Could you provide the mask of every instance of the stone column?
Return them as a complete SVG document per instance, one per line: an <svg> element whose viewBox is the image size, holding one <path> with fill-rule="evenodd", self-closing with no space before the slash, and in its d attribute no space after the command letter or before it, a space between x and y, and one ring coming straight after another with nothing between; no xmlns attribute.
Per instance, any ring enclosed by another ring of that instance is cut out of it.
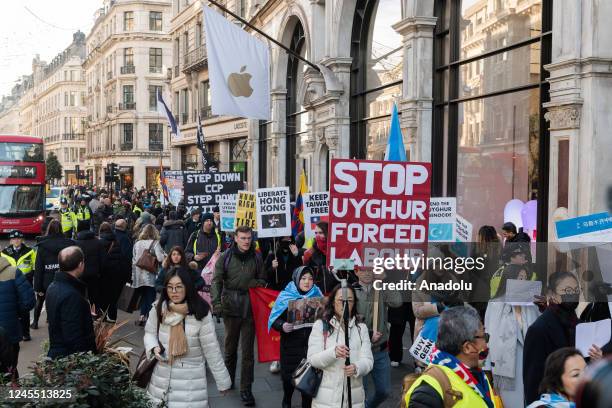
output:
<svg viewBox="0 0 612 408"><path fill-rule="evenodd" d="M550 102L543 106L549 111L544 115L550 126L549 202L549 218L557 210L559 185L557 168L567 166L569 174L567 181L560 180L568 185L568 217L610 210L606 198L612 188L612 163L609 159L611 148L610 130L612 126L612 117L608 108L612 103L612 40L608 20L612 12L612 2L597 0L586 0L579 2L553 2L553 12L552 63L544 67L550 72ZM561 140L569 141L569 158L566 163L560 162L558 147ZM554 239L554 229L551 220L549 224L549 238Z"/></svg>
<svg viewBox="0 0 612 408"><path fill-rule="evenodd" d="M433 33L437 19L433 15L433 0L403 0L402 7L403 19L392 27L402 36L403 46L403 79L402 96L399 102L398 109L401 113L401 126L406 149L410 151L410 160L431 162L432 124L433 94Z"/></svg>
<svg viewBox="0 0 612 408"><path fill-rule="evenodd" d="M272 119L271 139L269 145L269 163L267 179L268 186L284 186L288 184L285 179L286 165L285 161L286 151L286 97L287 93L286 89L276 89L271 92L272 104Z"/></svg>

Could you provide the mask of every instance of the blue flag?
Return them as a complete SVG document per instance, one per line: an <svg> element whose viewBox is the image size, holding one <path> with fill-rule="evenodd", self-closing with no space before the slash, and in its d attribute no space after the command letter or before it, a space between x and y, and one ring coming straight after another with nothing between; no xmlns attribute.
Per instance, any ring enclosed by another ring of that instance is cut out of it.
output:
<svg viewBox="0 0 612 408"><path fill-rule="evenodd" d="M181 137L180 131L175 120L173 115L166 104L163 99L160 91L158 89L157 96L157 109L160 114L166 116L166 117L171 128L171 133L175 134L176 137L179 138Z"/></svg>
<svg viewBox="0 0 612 408"><path fill-rule="evenodd" d="M391 119L391 124L387 148L385 154L384 160L391 161L407 161L407 158L402 136L398 114L397 106L394 103L393 111Z"/></svg>

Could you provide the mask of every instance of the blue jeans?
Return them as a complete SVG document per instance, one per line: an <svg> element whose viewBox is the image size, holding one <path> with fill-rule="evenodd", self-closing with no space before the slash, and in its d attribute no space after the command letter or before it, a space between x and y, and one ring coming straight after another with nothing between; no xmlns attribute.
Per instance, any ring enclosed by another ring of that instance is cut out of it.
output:
<svg viewBox="0 0 612 408"><path fill-rule="evenodd" d="M372 370L363 380L366 401L365 408L375 408L384 402L388 397L390 393L390 361L388 351L381 351L373 352L373 358L374 362ZM371 379L374 384L374 390L369 383Z"/></svg>
<svg viewBox="0 0 612 408"><path fill-rule="evenodd" d="M148 317L149 313L151 309L152 305L156 298L156 292L154 287L143 286L137 289L140 291L141 300L140 303L140 315Z"/></svg>

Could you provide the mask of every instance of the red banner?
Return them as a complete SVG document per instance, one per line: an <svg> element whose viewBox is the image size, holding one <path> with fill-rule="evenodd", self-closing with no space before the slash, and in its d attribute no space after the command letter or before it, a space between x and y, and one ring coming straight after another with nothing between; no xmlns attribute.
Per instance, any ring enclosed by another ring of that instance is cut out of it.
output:
<svg viewBox="0 0 612 408"><path fill-rule="evenodd" d="M264 288L250 288L249 291L256 333L258 350L258 360L260 363L280 360L280 333L272 329L268 332L268 320L273 305L280 292Z"/></svg>
<svg viewBox="0 0 612 408"><path fill-rule="evenodd" d="M328 247L327 266L332 266L335 259L353 259L357 267L371 267L375 258L394 258L399 255L418 256L426 251L428 232L431 164L427 163L337 159L332 159L330 189Z"/></svg>

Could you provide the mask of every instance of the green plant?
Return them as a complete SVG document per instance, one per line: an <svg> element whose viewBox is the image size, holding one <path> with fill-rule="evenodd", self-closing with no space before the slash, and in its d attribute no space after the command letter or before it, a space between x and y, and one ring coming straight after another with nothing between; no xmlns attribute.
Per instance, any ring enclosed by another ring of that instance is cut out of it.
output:
<svg viewBox="0 0 612 408"><path fill-rule="evenodd" d="M72 402L60 405L67 408L103 407L114 408L149 408L154 406L144 391L132 383L129 369L118 355L109 353L96 354L88 353L77 353L66 357L53 360L46 358L35 364L31 376L20 379L18 386L25 388L40 387L65 389L70 388L76 391L76 397ZM38 402L27 403L21 406L30 408L47 407L57 406L57 402Z"/></svg>
<svg viewBox="0 0 612 408"><path fill-rule="evenodd" d="M62 178L63 168L54 152L49 152L46 161L46 168L47 180L58 180Z"/></svg>

